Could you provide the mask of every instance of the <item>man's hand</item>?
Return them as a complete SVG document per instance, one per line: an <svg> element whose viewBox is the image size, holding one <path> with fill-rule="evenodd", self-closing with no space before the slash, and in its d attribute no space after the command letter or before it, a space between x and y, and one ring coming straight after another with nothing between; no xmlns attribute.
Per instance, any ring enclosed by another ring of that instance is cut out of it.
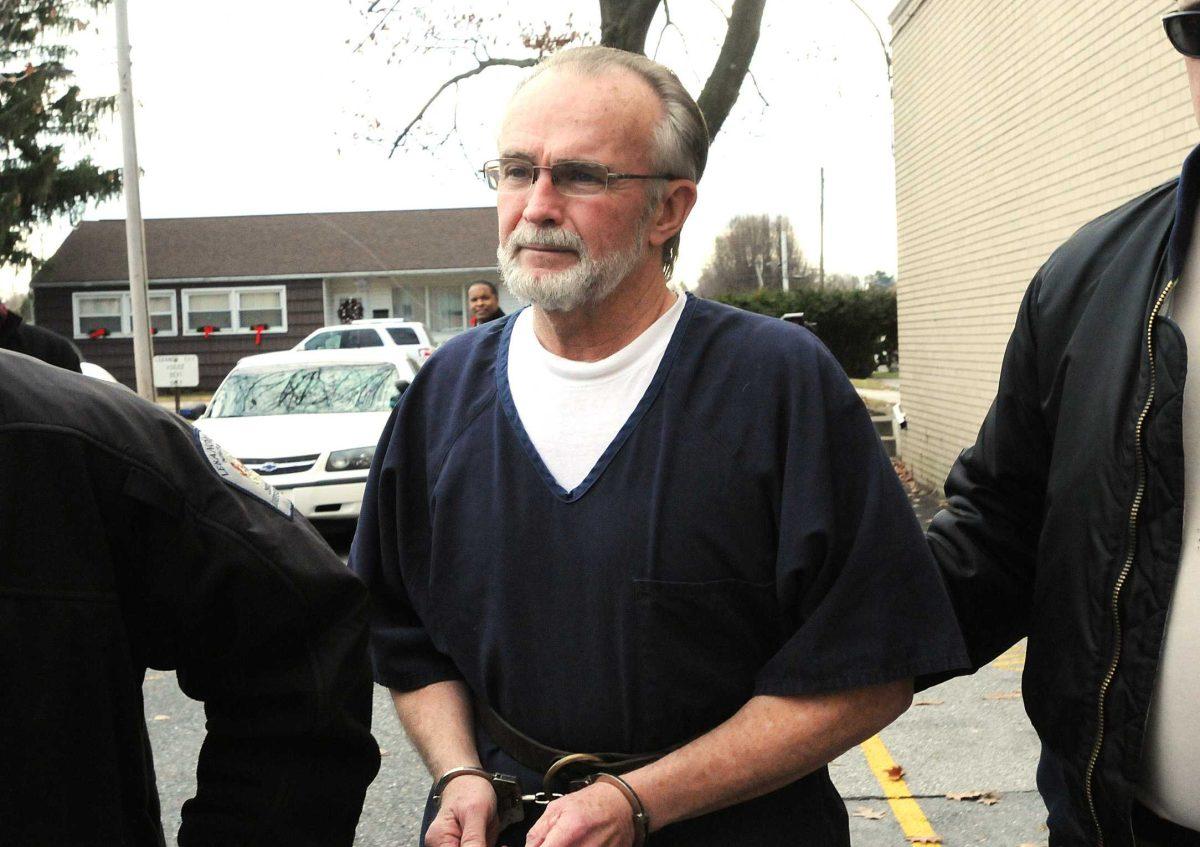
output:
<svg viewBox="0 0 1200 847"><path fill-rule="evenodd" d="M616 787L599 783L569 794L549 804L544 814L529 832L525 847L632 847L636 837L631 806L623 794Z"/></svg>
<svg viewBox="0 0 1200 847"><path fill-rule="evenodd" d="M497 798L490 781L478 776L464 775L449 781L442 792L440 807L426 834L424 847L494 847L498 832Z"/></svg>

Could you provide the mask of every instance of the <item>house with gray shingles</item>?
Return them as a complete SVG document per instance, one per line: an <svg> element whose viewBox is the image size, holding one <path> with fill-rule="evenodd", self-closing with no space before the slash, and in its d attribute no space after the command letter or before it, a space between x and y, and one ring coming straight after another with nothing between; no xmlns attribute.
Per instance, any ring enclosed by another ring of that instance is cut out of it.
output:
<svg viewBox="0 0 1200 847"><path fill-rule="evenodd" d="M155 354L198 354L202 390L213 390L239 358L256 353L289 349L315 328L339 322L339 312L361 309L364 318L398 318L423 322L438 343L469 327L465 293L472 282L483 279L496 283L497 218L495 208L470 208L159 219L145 220L151 321ZM132 324L124 220L81 222L31 282L38 324L73 340L85 358L109 370L120 381L133 387ZM501 305L507 312L516 306L501 287Z"/></svg>

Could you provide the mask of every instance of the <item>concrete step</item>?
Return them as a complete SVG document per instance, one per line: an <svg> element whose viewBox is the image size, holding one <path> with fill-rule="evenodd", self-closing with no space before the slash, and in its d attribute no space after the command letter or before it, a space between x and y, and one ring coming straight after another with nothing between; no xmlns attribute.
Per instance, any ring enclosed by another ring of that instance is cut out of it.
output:
<svg viewBox="0 0 1200 847"><path fill-rule="evenodd" d="M896 443L892 417L889 413L888 415L872 415L871 419L876 431L882 442L889 457L895 457L897 454Z"/></svg>

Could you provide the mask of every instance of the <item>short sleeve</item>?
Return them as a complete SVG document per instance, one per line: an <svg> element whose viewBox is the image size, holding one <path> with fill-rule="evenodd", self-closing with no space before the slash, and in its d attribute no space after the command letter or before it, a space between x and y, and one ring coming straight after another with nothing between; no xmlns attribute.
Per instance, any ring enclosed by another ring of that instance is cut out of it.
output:
<svg viewBox="0 0 1200 847"><path fill-rule="evenodd" d="M423 623L418 607L420 599L414 587L419 574L429 572L431 528L427 474L426 442L415 411L418 388L409 388L384 429L369 476L349 561L350 568L366 583L372 597L370 655L376 682L399 691L413 690L444 680L462 678L453 661L436 649Z"/></svg>
<svg viewBox="0 0 1200 847"><path fill-rule="evenodd" d="M966 654L953 610L914 513L863 404L834 358L822 347L814 344L812 356L801 363L802 374L787 400L779 506L779 540L776 564L777 590L789 638L756 676L756 694L791 695L843 690L966 668Z"/></svg>

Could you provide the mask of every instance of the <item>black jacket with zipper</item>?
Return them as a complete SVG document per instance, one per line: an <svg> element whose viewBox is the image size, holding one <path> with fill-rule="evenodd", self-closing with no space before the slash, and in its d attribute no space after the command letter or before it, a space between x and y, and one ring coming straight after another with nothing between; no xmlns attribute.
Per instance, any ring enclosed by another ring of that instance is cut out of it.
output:
<svg viewBox="0 0 1200 847"><path fill-rule="evenodd" d="M973 446L962 453L944 484L949 506L933 520L928 537L955 604L975 667L984 665L1024 636L1029 636L1023 688L1026 710L1043 743L1037 783L1048 807L1052 845L1131 845L1130 814L1140 765L1147 714L1180 556L1183 495L1182 395L1187 353L1181 332L1164 312L1187 255L1200 183L1200 149L1187 158L1182 176L1085 225L1050 257L1028 288L1006 351L997 395Z"/></svg>
<svg viewBox="0 0 1200 847"><path fill-rule="evenodd" d="M181 690L205 704L207 733L197 761L195 796L183 805L179 845L351 845L367 785L378 770L379 751L369 732L372 688L366 653L367 592L306 521L260 488L257 496L220 478L222 470L237 479L237 468L222 460L179 418L121 388L0 350L0 845L163 845L164 840L141 689L146 668L176 669Z"/></svg>

